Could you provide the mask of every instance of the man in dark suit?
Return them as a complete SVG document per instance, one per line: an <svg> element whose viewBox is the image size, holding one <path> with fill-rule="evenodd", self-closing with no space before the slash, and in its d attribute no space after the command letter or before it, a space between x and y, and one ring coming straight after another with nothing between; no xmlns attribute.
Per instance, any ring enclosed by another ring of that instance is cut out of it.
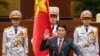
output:
<svg viewBox="0 0 100 56"><path fill-rule="evenodd" d="M48 40L47 40L49 37L49 32L47 29L44 33L44 38L41 44L40 49L42 51L46 49L49 49L50 55L51 56L69 56L70 51L73 50L77 55L78 56L82 56L82 55L79 49L76 47L71 39L65 37L66 33L67 30L65 25L61 24L62 25L58 25L56 31L57 29L57 36L52 38Z"/></svg>

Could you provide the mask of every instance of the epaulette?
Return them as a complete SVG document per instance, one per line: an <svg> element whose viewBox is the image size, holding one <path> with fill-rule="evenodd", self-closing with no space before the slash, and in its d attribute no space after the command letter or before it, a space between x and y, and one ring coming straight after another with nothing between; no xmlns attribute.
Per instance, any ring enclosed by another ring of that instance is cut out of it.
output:
<svg viewBox="0 0 100 56"><path fill-rule="evenodd" d="M23 29L27 31L27 28L23 27L20 27Z"/></svg>
<svg viewBox="0 0 100 56"><path fill-rule="evenodd" d="M20 27L26 31L24 33L26 37L27 35L27 28L23 27Z"/></svg>
<svg viewBox="0 0 100 56"><path fill-rule="evenodd" d="M80 28L82 26L78 26L75 28Z"/></svg>
<svg viewBox="0 0 100 56"><path fill-rule="evenodd" d="M99 27L93 26L91 27L97 28Z"/></svg>
<svg viewBox="0 0 100 56"><path fill-rule="evenodd" d="M6 28L3 29L5 30L10 29L10 27L6 27Z"/></svg>
<svg viewBox="0 0 100 56"><path fill-rule="evenodd" d="M96 28L95 33L96 34L94 34L96 39L97 36L98 38L98 27L94 26L92 26L95 30Z"/></svg>
<svg viewBox="0 0 100 56"><path fill-rule="evenodd" d="M94 26L92 26L93 28L98 29L98 27Z"/></svg>

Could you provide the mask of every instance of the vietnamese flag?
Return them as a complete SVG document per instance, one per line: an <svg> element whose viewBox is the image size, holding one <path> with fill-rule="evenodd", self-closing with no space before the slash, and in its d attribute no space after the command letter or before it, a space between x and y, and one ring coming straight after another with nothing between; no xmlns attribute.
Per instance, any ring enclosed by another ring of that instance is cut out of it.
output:
<svg viewBox="0 0 100 56"><path fill-rule="evenodd" d="M32 43L33 41L32 46L33 44L33 49L35 56L46 56L48 54L49 50L40 51L39 48L40 50L40 45L43 39L44 33L44 32L47 28L51 34L52 33L51 28L50 20L49 9L49 4L48 0L35 0L35 16L34 21L33 34L33 38Z"/></svg>

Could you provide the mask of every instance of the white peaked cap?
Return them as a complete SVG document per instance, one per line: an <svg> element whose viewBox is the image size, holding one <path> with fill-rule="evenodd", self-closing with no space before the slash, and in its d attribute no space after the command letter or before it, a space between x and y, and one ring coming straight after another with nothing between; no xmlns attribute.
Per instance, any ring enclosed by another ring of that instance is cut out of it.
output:
<svg viewBox="0 0 100 56"><path fill-rule="evenodd" d="M82 12L80 16L81 20L83 17L91 17L92 19L92 15L91 11L87 10L86 10Z"/></svg>
<svg viewBox="0 0 100 56"><path fill-rule="evenodd" d="M50 12L50 16L52 14L57 15L57 19L59 22L59 8L54 6L50 6L52 7L49 7Z"/></svg>
<svg viewBox="0 0 100 56"><path fill-rule="evenodd" d="M10 19L15 18L20 18L21 20L22 16L22 15L20 11L16 10L12 11L11 10L11 14L10 12L9 17Z"/></svg>

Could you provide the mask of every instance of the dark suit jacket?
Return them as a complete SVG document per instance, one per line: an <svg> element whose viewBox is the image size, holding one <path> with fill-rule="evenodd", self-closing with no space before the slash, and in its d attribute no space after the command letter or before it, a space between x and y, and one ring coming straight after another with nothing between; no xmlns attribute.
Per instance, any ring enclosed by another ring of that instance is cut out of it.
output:
<svg viewBox="0 0 100 56"><path fill-rule="evenodd" d="M57 37L53 37L55 38L52 38L47 41L48 40L43 40L41 44L40 49L42 51L46 49L49 49L50 55L51 56L69 56L70 51L73 50L77 55L77 56L81 55L81 53L77 47L76 47L71 39L65 37L62 45L61 51L62 52L58 53L57 46Z"/></svg>

